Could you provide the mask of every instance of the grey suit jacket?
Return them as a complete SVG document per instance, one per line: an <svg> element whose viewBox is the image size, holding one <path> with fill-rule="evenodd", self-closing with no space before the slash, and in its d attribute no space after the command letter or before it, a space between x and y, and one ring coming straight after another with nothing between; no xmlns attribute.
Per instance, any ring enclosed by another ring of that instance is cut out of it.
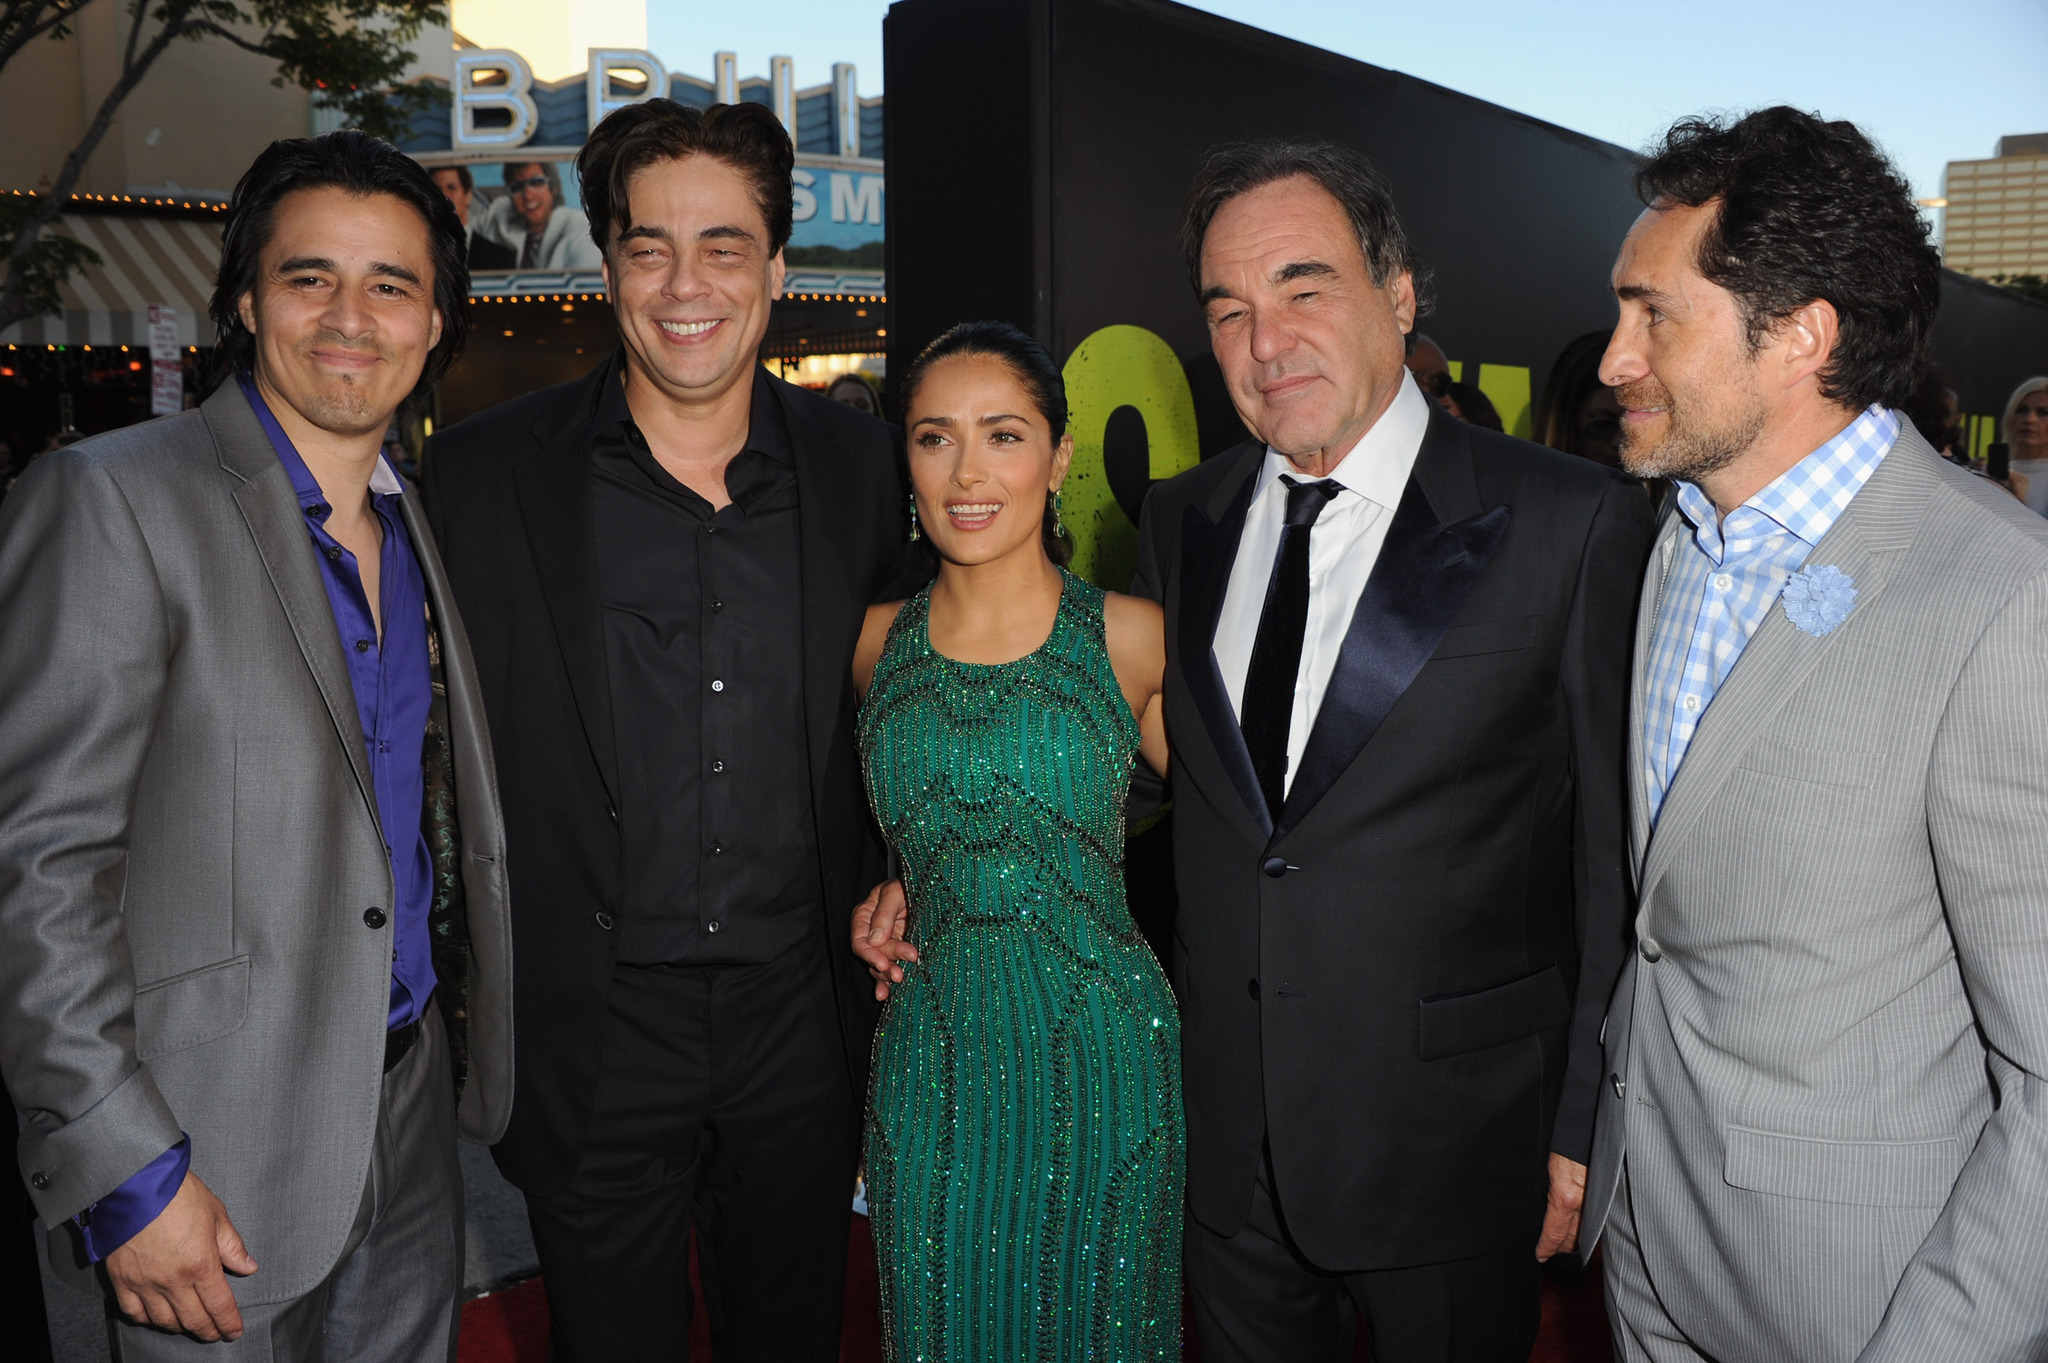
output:
<svg viewBox="0 0 2048 1363"><path fill-rule="evenodd" d="M1824 638L1805 635L1775 606L1712 701L1651 832L1641 770L1645 665L1668 566L1688 526L1669 514L1653 555L1638 624L1631 751L1639 942L1606 1021L1607 1087L1597 1125L1582 1243L1590 1253L1615 1195L1623 1161L1645 1259L1672 1320L1720 1363L2040 1359L2048 1349L2048 685L2048 524L1999 489L1942 461L1906 423L1898 442L1807 561L1838 566L1859 590L1847 621Z"/></svg>
<svg viewBox="0 0 2048 1363"><path fill-rule="evenodd" d="M195 1172L220 1196L261 1269L235 1289L244 1305L292 1299L319 1283L338 1261L365 1186L379 1102L394 934L365 920L368 908L392 909L394 889L345 657L290 479L237 385L225 383L201 409L87 440L35 463L0 508L0 1071L26 1122L18 1157L44 1221L59 1226L189 1133ZM500 811L473 664L430 532L409 491L403 506L442 642L471 950L468 1080L457 1111L464 1135L488 1143L503 1131L511 1094L510 952Z"/></svg>

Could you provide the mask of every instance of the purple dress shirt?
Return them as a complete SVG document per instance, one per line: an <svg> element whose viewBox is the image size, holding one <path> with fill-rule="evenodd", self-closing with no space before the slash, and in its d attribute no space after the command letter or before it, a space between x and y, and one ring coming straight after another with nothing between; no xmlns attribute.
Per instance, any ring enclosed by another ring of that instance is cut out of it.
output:
<svg viewBox="0 0 2048 1363"><path fill-rule="evenodd" d="M381 524L380 589L383 635L380 641L352 554L329 535L324 526L331 511L318 484L246 373L240 386L290 478L322 571L322 580L342 644L394 878L394 950L387 1028L397 1029L421 1018L435 986L428 923L432 894L431 858L422 828L423 785L422 748L432 698L424 579L399 510L404 485L381 457L370 482L372 507ZM190 1138L181 1141L77 1217L90 1261L98 1262L155 1219L174 1196L190 1164Z"/></svg>

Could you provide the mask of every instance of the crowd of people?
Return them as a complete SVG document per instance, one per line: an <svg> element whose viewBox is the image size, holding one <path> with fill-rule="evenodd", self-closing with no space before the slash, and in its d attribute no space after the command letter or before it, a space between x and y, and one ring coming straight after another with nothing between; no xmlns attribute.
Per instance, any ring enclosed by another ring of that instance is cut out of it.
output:
<svg viewBox="0 0 2048 1363"><path fill-rule="evenodd" d="M1906 415L1926 377L1940 266L1906 184L1856 127L1783 108L1675 124L1638 171L1642 213L1615 251L1616 327L1572 341L1550 371L1525 442L1417 329L1428 295L1389 187L1355 150L1303 138L1217 147L1187 192L1180 262L1247 441L1150 490L1128 592L1073 577L1060 493L1074 452L1060 370L1036 339L1003 321L963 320L895 378L900 427L877 420L873 388L827 397L775 379L758 361L792 223L790 138L767 108L646 101L609 114L581 150L579 244L605 273L620 344L593 372L436 432L414 489L380 450L394 410L447 371L467 335L467 277L485 235L536 265L567 240L553 168L508 166L511 194L474 225L470 181L354 131L272 144L236 188L214 297L219 383L198 409L53 451L0 507L0 1071L22 1119L18 1164L62 1275L105 1298L116 1358L452 1359L464 1256L458 1137L484 1143L526 1199L559 1361L679 1357L688 1350L692 1232L719 1358L837 1359L851 1187L865 1168L889 1358L1178 1359L1185 1298L1210 1363L1349 1359L1359 1329L1381 1363L1526 1360L1537 1332L1543 1262L1599 1252L1617 1355L1631 1363L2032 1359L2048 1347L2048 994L2048 701L2048 523L2017 503L2048 456L2048 379L2025 384L2004 413L2008 489L1957 465ZM1169 785L1179 909L1162 963L1126 911L1123 858L1131 777L1141 766Z"/></svg>

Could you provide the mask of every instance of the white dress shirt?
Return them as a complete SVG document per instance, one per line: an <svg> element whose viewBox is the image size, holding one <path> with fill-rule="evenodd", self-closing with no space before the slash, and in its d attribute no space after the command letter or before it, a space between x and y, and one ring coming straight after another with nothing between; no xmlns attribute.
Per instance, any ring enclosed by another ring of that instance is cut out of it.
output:
<svg viewBox="0 0 2048 1363"><path fill-rule="evenodd" d="M1389 407L1328 476L1341 487L1316 520L1310 539L1309 607L1288 735L1286 785L1291 788L1356 606L1383 545L1392 518L1408 482L1429 418L1430 402L1411 379L1403 382ZM1284 523L1287 496L1280 474L1311 482L1285 457L1269 447L1262 462L1213 640L1213 652L1234 713L1240 716L1247 674Z"/></svg>

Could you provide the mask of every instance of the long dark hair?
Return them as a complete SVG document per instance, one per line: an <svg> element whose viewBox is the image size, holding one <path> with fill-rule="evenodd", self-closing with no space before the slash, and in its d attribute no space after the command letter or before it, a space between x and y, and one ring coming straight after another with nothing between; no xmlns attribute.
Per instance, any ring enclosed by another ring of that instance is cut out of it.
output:
<svg viewBox="0 0 2048 1363"><path fill-rule="evenodd" d="M239 300L256 287L260 256L273 234L277 207L288 196L303 189L338 188L354 196L389 195L417 211L426 224L434 273L434 303L442 318L442 336L428 357L412 396L419 397L444 375L463 349L469 325L466 232L453 207L421 165L386 141L350 128L312 138L277 140L259 154L234 190L223 235L221 262L208 312L218 332L213 365L215 385L253 364L256 338L242 325Z"/></svg>
<svg viewBox="0 0 2048 1363"><path fill-rule="evenodd" d="M1066 432L1069 416L1063 376L1043 346L1020 328L1002 321L980 321L957 324L924 348L908 367L901 385L900 416L907 423L919 386L935 363L957 356L986 356L1002 362L1025 389L1035 409L1048 424L1055 447ZM1072 559L1072 537L1056 533L1059 521L1049 498L1044 512L1042 537L1046 553L1055 564L1064 567Z"/></svg>

